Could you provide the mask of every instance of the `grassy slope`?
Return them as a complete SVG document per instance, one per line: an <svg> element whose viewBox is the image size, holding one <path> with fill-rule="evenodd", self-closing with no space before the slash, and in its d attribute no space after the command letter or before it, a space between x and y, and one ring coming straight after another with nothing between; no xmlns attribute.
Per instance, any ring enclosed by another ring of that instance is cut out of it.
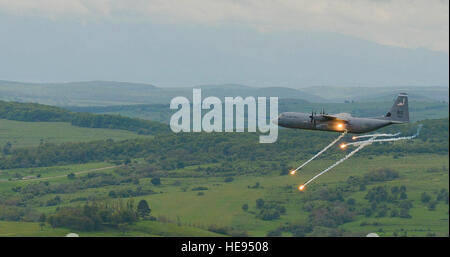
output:
<svg viewBox="0 0 450 257"><path fill-rule="evenodd" d="M155 212L173 217L180 216L186 221L202 225L206 224L233 225L248 230L253 236L264 236L267 231L277 227L285 221L291 221L306 220L308 213L301 210L301 204L298 200L302 197L300 192L287 192L281 188L287 185L297 186L333 162L324 160L313 163L297 177L282 176L238 177L231 183L221 183L221 179L203 179L201 184L209 186L210 190L206 191L204 196L197 196L195 192L189 191L185 193L174 187L162 188L167 193L141 197L146 199L153 205ZM436 211L428 211L425 206L420 203L420 193L425 192L432 194L442 188L449 188L449 181L448 172L438 173L426 173L427 168L446 166L448 171L448 156L421 155L395 159L391 157L376 157L371 160L359 158L353 158L339 166L329 173L321 177L316 183L331 186L337 183L341 183L351 176L359 175L379 167L388 167L398 170L401 176L398 180L386 183L377 183L369 187L386 184L390 185L407 185L409 198L414 200L414 206L411 212L413 219L387 218L369 218L368 221L376 220L383 224L391 224L386 228L382 226L385 231L403 228L408 229L429 229L437 234L442 236L448 232L448 206L440 202ZM254 218L254 214L242 212L241 205L247 202L250 206L250 211L257 211L254 207L256 199L261 197L267 199L287 201L287 214L279 220L271 221L262 221ZM344 225L352 231L370 232L381 228L368 226L360 228L359 224L368 218L359 217L354 223ZM367 201L363 199L366 192L360 193L359 192L350 196L358 201ZM248 189L246 185L254 185L257 181L264 187L261 189ZM314 190L314 184L311 184L309 190ZM417 235L425 235L418 231Z"/></svg>
<svg viewBox="0 0 450 257"><path fill-rule="evenodd" d="M141 135L128 131L112 129L85 128L73 126L68 123L60 122L25 122L0 119L0 146L3 146L7 142L11 142L14 147L20 147L38 145L42 139L47 143L77 142L84 141L88 141L106 139L122 140L131 138L152 137L147 135Z"/></svg>
<svg viewBox="0 0 450 257"><path fill-rule="evenodd" d="M18 173L20 177L41 175L39 179L44 180L61 176L64 176L70 173L79 174L77 173L113 166L115 165L105 162L98 162L96 163L77 164L71 165L59 166L47 167L25 168L12 169L0 171L0 182L11 178L16 178ZM16 181L14 183L20 184L30 182L26 180ZM0 186L1 189L1 183Z"/></svg>
<svg viewBox="0 0 450 257"><path fill-rule="evenodd" d="M264 236L268 231L281 225L285 222L307 221L308 213L302 210L302 193L295 190L285 190L285 186L295 187L334 162L331 160L320 159L307 166L297 177L273 175L260 176L256 174L251 176L240 176L230 183L224 183L222 178L214 177L192 178L162 178L163 186L152 186L149 179L141 179L139 186L152 189L159 193L135 198L136 200L147 199L152 209L152 215L174 221L178 221L185 225L194 225L201 228L205 228L213 224L219 226L232 226L249 231L251 236ZM314 190L320 186L332 186L346 181L349 176L357 176L381 167L387 167L397 170L401 177L393 181L369 185L368 189L374 186L385 185L391 186L398 185L406 185L409 199L413 200L414 207L410 211L413 219L389 218L367 218L359 215L354 222L345 224L341 227L354 232L366 233L383 230L380 234L390 236L393 232L402 229L408 230L408 236L424 236L427 232L432 232L439 236L444 236L449 233L448 206L441 202L437 206L436 211L429 211L426 206L420 202L420 193L426 192L436 198L435 193L442 188L449 190L448 155L412 155L396 159L389 156L378 156L371 159L356 156L331 171L309 186L308 190ZM258 197L268 200L278 200L286 202L287 214L277 220L269 221L263 221L255 218L255 201ZM60 194L64 205L81 203L68 203L71 199L93 195L107 199L107 195L110 190L129 188L130 184L89 189L73 194ZM0 189L3 193L10 192L10 188L21 183L31 183L30 181L0 182ZM358 204L364 201L365 192L352 193L349 197L354 198ZM194 186L205 186L209 188L201 197L197 191L190 191ZM38 207L41 212L52 212L56 206L50 207ZM162 227L158 235L168 236L169 227ZM263 188L249 190L248 185L253 185L258 181ZM377 226L359 226L363 222L371 223L376 222L382 224ZM138 223L133 229L140 232L146 227ZM241 206L246 203L250 205L249 212L242 211ZM67 177L49 180L53 183L66 180ZM56 195L46 195L39 200L46 201ZM439 172L426 172L430 168L439 168ZM291 165L297 164L305 160L305 156ZM185 229L186 235L191 235L188 228ZM181 185L172 185L176 181L180 181ZM183 187L188 187L187 191L183 192ZM104 235L109 235L108 230ZM96 235L102 235L102 231Z"/></svg>
<svg viewBox="0 0 450 257"><path fill-rule="evenodd" d="M202 237L222 236L218 234L200 229L191 227L178 226L175 224L164 223L153 221L141 221L130 226L127 232L123 233L115 229L107 229L102 231L88 232L83 232L75 231L63 228L52 228L47 225L45 227L41 228L37 222L10 222L0 221L0 237L12 237L16 236L23 237L62 237L71 232L78 233L80 237L103 236L165 236L169 237L171 236L175 237L179 236Z"/></svg>

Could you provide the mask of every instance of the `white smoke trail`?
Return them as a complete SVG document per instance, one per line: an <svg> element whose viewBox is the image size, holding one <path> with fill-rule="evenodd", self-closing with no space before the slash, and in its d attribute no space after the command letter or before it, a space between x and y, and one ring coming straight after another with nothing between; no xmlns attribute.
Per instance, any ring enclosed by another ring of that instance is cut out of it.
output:
<svg viewBox="0 0 450 257"><path fill-rule="evenodd" d="M354 145L356 146L367 143L370 141L370 143L379 142L389 142L403 140L408 140L416 138L419 134L422 127L422 124L420 124L415 135L409 136L393 138L381 139L373 140L369 140L356 142L346 143L345 146Z"/></svg>
<svg viewBox="0 0 450 257"><path fill-rule="evenodd" d="M399 131L398 133L392 134L374 134L358 136L353 136L352 139L368 138L373 137L390 137L397 136L401 134Z"/></svg>
<svg viewBox="0 0 450 257"><path fill-rule="evenodd" d="M347 131L344 131L341 135L324 148L311 158L301 165L294 170L291 171L292 176L294 173L299 170L309 163L310 162L319 156L332 146L335 144L346 135Z"/></svg>
<svg viewBox="0 0 450 257"><path fill-rule="evenodd" d="M299 187L300 190L303 190L306 186L307 185L316 179L320 176L332 169L346 160L365 147L375 142L387 142L392 141L407 140L416 138L418 136L423 125L421 124L420 124L417 130L416 134L415 134L411 136L392 138L382 139L377 139L375 138L379 136L377 134L373 134L371 138L367 140L351 143L346 144L345 146L350 145L357 145L358 147L347 155L332 165L315 176Z"/></svg>
<svg viewBox="0 0 450 257"><path fill-rule="evenodd" d="M303 188L311 182L323 174L327 172L338 165L346 160L366 146L370 145L371 143L369 142L365 144L362 144L357 148L341 159L332 165L315 176L302 185L301 188Z"/></svg>

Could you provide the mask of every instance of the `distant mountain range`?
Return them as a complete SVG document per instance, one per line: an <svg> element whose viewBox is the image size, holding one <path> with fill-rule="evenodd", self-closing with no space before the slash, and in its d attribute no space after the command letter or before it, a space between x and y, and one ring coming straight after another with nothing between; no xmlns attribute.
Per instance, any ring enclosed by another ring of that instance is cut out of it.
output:
<svg viewBox="0 0 450 257"><path fill-rule="evenodd" d="M301 89L311 94L319 95L328 101L340 102L345 100L364 101L376 102L381 101L388 101L393 99L398 93L403 92L408 93L410 99L420 101L442 101L449 102L449 87L425 86L420 87L414 86L390 87L341 87L319 86L305 88Z"/></svg>
<svg viewBox="0 0 450 257"><path fill-rule="evenodd" d="M108 81L94 81L59 83L31 83L7 81L0 81L0 100L24 102L32 102L60 106L103 106L145 104L168 104L174 96L184 96L192 99L192 87L174 88L162 88L151 84ZM215 96L220 98L240 96L244 97L248 96L277 97L284 99L296 99L316 103L353 101L384 102L392 100L400 92L406 92L410 94L411 100L426 101L449 101L448 93L449 87L403 87L399 88L383 87L332 87L320 86L298 89L283 87L266 87L260 88L237 84L219 84L217 85L199 85L194 88L202 88L202 97Z"/></svg>

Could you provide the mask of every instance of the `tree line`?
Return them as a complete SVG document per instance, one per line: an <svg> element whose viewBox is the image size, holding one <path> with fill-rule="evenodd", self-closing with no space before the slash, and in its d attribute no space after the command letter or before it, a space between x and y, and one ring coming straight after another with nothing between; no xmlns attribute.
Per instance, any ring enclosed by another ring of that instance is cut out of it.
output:
<svg viewBox="0 0 450 257"><path fill-rule="evenodd" d="M65 227L80 231L84 231L101 230L102 228L109 227L117 228L123 232L126 232L127 226L134 223L140 219L145 219L149 217L151 210L146 200L140 200L136 207L133 198L126 201L120 200L110 202L96 203L98 202L87 203L81 206L64 207L59 209L55 213L41 219L41 221L46 221L53 227Z"/></svg>
<svg viewBox="0 0 450 257"><path fill-rule="evenodd" d="M127 117L119 115L100 114L96 114L77 112L73 112L57 107L33 103L24 103L0 101L0 119L4 119L31 122L69 122L75 126L93 128L101 128L118 129L132 131L141 134L152 134L169 132L170 131L168 126L157 122Z"/></svg>

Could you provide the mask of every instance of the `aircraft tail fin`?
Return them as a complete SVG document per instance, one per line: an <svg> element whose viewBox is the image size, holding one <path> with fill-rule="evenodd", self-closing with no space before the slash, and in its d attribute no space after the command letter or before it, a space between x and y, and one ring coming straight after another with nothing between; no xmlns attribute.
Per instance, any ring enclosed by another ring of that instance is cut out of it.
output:
<svg viewBox="0 0 450 257"><path fill-rule="evenodd" d="M409 114L408 99L408 95L405 93L400 93L394 103L389 112L388 111L384 117L384 119L389 120L393 123L408 123L409 121Z"/></svg>

